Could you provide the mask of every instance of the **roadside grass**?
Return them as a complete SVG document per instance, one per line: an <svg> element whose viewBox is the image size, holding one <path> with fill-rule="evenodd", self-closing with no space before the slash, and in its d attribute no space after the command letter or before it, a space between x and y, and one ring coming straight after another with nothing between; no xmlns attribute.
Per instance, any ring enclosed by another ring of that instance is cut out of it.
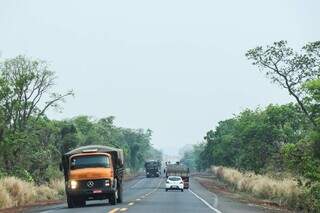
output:
<svg viewBox="0 0 320 213"><path fill-rule="evenodd" d="M257 198L269 200L276 203L280 206L286 206L293 209L300 207L301 203L301 199L303 196L303 190L298 186L298 182L292 178L288 177L276 178L265 175L258 175L252 172L241 172L235 169L218 166L212 166L211 171L218 179L224 182L228 185L235 191L245 192L251 194Z"/></svg>
<svg viewBox="0 0 320 213"><path fill-rule="evenodd" d="M33 202L41 201L56 200L60 199L64 197L64 180L54 180L49 183L50 184L36 185L33 183L25 181L15 177L4 177L0 179L0 208L6 208L20 206L35 203Z"/></svg>

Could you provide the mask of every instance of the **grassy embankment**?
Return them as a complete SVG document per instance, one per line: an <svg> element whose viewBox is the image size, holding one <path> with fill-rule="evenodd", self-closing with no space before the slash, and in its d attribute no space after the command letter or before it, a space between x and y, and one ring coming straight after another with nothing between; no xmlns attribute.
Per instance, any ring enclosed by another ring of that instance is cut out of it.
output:
<svg viewBox="0 0 320 213"><path fill-rule="evenodd" d="M64 182L63 180L54 180L49 183L38 186L33 183L27 182L22 180L15 177L5 177L0 179L0 208L6 208L20 206L34 203L40 201L58 200L63 198L65 193Z"/></svg>
<svg viewBox="0 0 320 213"><path fill-rule="evenodd" d="M265 175L258 175L251 172L239 172L238 170L219 166L212 166L211 170L216 177L220 180L228 184L234 191L245 192L250 194L257 198L269 200L279 205L280 206L284 206L295 209L298 208L301 203L301 199L303 195L303 191L298 185L297 181L292 178L286 177L273 177Z"/></svg>

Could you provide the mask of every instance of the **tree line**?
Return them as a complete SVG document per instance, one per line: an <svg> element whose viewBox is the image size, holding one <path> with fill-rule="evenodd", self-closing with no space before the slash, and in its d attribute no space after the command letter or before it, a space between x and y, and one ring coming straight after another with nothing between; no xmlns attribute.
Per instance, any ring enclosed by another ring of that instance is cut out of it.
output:
<svg viewBox="0 0 320 213"><path fill-rule="evenodd" d="M53 178L57 178L61 177L59 166L62 154L78 146L94 144L113 146L124 149L126 163L126 167L134 171L142 167L144 160L154 155L161 159L161 152L153 148L151 142L152 130L122 128L115 125L113 116L99 119L94 119L88 116L78 116L72 119L60 120L55 120L49 119L46 115L47 110L54 108L60 110L62 104L67 97L75 95L71 90L61 94L53 91L56 77L47 62L41 60L29 58L25 56L17 56L17 57L1 61L0 66L0 177L10 175L17 176L26 180L39 183L48 181Z"/></svg>
<svg viewBox="0 0 320 213"><path fill-rule="evenodd" d="M299 52L288 46L287 41L279 41L267 46L259 46L247 51L246 57L275 84L284 89L294 98L295 102L282 105L276 105L272 104L264 108L247 109L229 119L219 122L215 129L209 130L206 134L202 143L195 145L192 150L184 154L183 161L195 169L204 170L213 165L218 165L236 168L243 171L253 171L259 174L270 172L278 174L289 172L295 176L305 190L309 201L320 210L320 42L311 42L302 47Z"/></svg>

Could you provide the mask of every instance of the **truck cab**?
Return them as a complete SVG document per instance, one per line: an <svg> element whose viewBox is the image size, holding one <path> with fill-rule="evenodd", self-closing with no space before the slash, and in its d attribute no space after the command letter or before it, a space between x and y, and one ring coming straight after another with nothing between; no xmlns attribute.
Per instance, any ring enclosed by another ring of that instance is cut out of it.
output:
<svg viewBox="0 0 320 213"><path fill-rule="evenodd" d="M150 160L145 162L145 168L146 176L147 178L152 177L160 177L161 173L161 162L157 160Z"/></svg>
<svg viewBox="0 0 320 213"><path fill-rule="evenodd" d="M83 146L85 147L80 147L65 154L62 159L62 167L64 171L66 192L68 207L71 208L80 206L84 206L87 200L98 200L107 199L114 206L117 202L122 203L122 189L123 167L123 154L122 150L105 146Z"/></svg>

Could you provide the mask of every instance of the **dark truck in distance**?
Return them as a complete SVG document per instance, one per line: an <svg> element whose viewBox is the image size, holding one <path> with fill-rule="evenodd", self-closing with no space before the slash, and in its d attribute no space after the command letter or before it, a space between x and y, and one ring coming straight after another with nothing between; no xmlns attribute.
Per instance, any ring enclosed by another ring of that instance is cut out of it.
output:
<svg viewBox="0 0 320 213"><path fill-rule="evenodd" d="M161 173L161 162L158 160L148 160L150 161L146 161L145 164L146 177L148 178L151 177L159 177Z"/></svg>
<svg viewBox="0 0 320 213"><path fill-rule="evenodd" d="M168 178L170 176L180 176L182 179L184 184L184 188L187 189L189 188L189 169L188 167L184 165L179 162L174 163L176 164L168 163L166 163L166 178Z"/></svg>
<svg viewBox="0 0 320 213"><path fill-rule="evenodd" d="M72 208L86 205L86 200L97 200L108 199L110 204L114 205L122 202L122 185L124 166L123 150L107 146L93 145L89 146L83 146L65 153L62 158L61 169L63 169L65 180L65 185L68 207Z"/></svg>

